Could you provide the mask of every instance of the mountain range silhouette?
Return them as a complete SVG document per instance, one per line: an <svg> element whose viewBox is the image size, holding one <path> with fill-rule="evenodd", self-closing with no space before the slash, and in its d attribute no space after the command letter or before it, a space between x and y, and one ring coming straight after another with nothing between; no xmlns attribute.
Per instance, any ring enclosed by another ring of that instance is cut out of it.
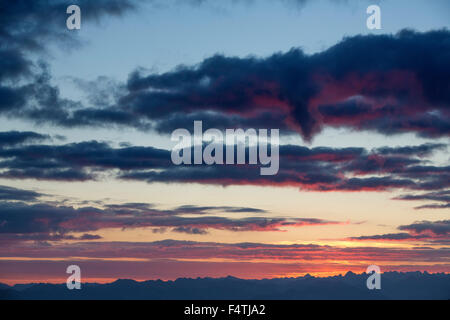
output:
<svg viewBox="0 0 450 320"><path fill-rule="evenodd" d="M426 272L388 272L381 274L381 290L369 290L366 285L368 274L356 274L348 271L344 276L340 275L320 278L309 275L295 278L284 278L253 280L240 279L229 276L224 278L180 278L174 281L151 280L147 281L138 281L127 279L119 279L111 283L104 284L92 283L82 283L81 290L68 290L65 284L34 283L28 284L18 284L11 286L0 284L0 299L28 299L32 300L39 299L73 300L80 299L94 300L99 299L109 299L120 300L124 299L179 300L263 300L334 299L342 300L351 299L435 299L446 300L450 299L450 274L442 273L431 274Z"/></svg>

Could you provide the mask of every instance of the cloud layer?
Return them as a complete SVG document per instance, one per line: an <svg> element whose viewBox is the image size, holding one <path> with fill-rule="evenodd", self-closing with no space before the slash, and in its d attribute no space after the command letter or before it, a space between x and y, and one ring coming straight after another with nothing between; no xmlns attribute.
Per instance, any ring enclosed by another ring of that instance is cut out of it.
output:
<svg viewBox="0 0 450 320"><path fill-rule="evenodd" d="M31 241L90 240L96 240L98 236L87 233L108 228L126 229L145 228L150 228L155 232L161 233L169 231L191 234L205 234L212 230L225 230L237 232L250 231L282 231L289 227L318 226L334 224L343 224L343 222L325 220L314 218L293 218L268 216L265 210L257 208L222 206L200 206L186 205L164 210L157 208L151 204L141 203L106 204L97 207L89 206L82 206L78 207L58 205L37 200L42 196L35 192L0 186L0 236L3 242ZM75 237L72 233L85 233L81 238Z"/></svg>
<svg viewBox="0 0 450 320"><path fill-rule="evenodd" d="M66 127L81 126L129 126L145 130L153 129L161 133L169 133L180 127L190 127L193 120L202 120L206 127L224 128L229 127L269 127L281 129L283 133L300 133L305 140L310 140L325 127L345 127L354 130L369 130L387 135L409 132L426 137L443 137L449 135L450 75L450 34L449 30L431 31L423 33L404 30L395 35L373 35L349 37L323 52L307 55L299 49L295 49L263 58L251 56L244 58L215 55L194 66L181 66L167 73L144 75L138 71L131 73L126 86L110 88L121 93L113 102L107 101L101 91L97 97L90 97L94 104L89 106L60 97L58 88L51 85L51 76L45 64L38 64L29 84L21 86L0 86L0 112L10 117L26 118L39 123L46 122ZM30 63L22 51L14 52L8 48L0 52L10 62L1 70L0 79L11 79L29 74ZM129 7L129 3L118 8L124 10ZM98 16L104 13L99 9Z"/></svg>

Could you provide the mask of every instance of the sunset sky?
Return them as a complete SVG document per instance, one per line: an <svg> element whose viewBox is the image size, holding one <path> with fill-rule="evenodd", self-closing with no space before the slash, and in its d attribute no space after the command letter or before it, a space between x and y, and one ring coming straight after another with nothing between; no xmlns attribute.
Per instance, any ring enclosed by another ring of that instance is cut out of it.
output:
<svg viewBox="0 0 450 320"><path fill-rule="evenodd" d="M323 276L365 271L368 265L379 265L382 271L409 271L450 272L450 30L450 3L446 0L390 0L376 1L240 0L230 1L196 0L0 1L0 282L10 284L33 282L65 282L67 265L80 265L83 282L109 282L121 277L139 280L234 276L253 279L310 275ZM274 176L260 176L259 165L205 165L177 166L171 163L171 132L179 127L192 131L195 119L203 121L204 128L280 129L280 171ZM366 6L375 3L381 7L382 30L369 30L366 26ZM66 29L67 5L79 4L82 15L81 31Z"/></svg>

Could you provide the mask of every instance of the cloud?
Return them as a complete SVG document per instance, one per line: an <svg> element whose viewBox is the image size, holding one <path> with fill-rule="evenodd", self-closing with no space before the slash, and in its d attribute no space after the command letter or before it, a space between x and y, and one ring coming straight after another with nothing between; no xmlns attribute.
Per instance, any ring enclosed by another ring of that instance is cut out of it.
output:
<svg viewBox="0 0 450 320"><path fill-rule="evenodd" d="M25 58L22 52L16 49L4 49L0 51L0 80L9 79L15 79L24 76L28 75L30 72L30 66L31 62ZM2 97L7 97L8 91L7 93L8 88L2 87L0 92Z"/></svg>
<svg viewBox="0 0 450 320"><path fill-rule="evenodd" d="M365 236L353 237L349 239L356 240L389 240L396 241L409 240L407 241L416 240L420 240L428 237L422 235L418 235L414 236L408 233L392 233L388 234L376 235L369 236Z"/></svg>
<svg viewBox="0 0 450 320"><path fill-rule="evenodd" d="M116 106L118 111L128 110L151 122L156 131L169 132L178 127L187 127L189 118L182 124L182 116L196 116L197 120L211 121L208 115L212 112L220 117L234 117L237 126L245 126L252 120L260 119L264 114L274 114L271 126L301 133L307 141L327 126L376 131L388 135L396 133L411 132L430 137L447 136L450 131L447 107L450 101L448 93L449 77L449 65L446 58L450 48L442 43L448 43L450 33L446 30L421 33L405 30L395 35L359 36L346 38L334 46L320 53L308 55L297 49L263 58L253 57L240 58L217 55L206 59L196 66L181 66L170 72L145 76L137 72L131 74L128 83L128 94L120 98ZM177 124L173 128L169 123Z"/></svg>
<svg viewBox="0 0 450 320"><path fill-rule="evenodd" d="M86 234L84 234L78 238L80 239L78 240L98 240L102 238L101 236L92 234L85 233Z"/></svg>
<svg viewBox="0 0 450 320"><path fill-rule="evenodd" d="M70 234L74 233L95 231L107 228L115 228L128 229L149 227L159 230L169 230L193 234L205 234L211 229L239 232L248 231L282 231L289 227L317 226L342 224L342 222L310 218L261 217L256 216L244 217L228 217L218 216L218 214L261 213L266 211L256 208L226 207L200 207L189 205L166 210L156 209L153 205L140 203L110 204L103 207L81 207L59 206L48 203L37 203L29 204L22 202L0 201L0 234L12 234L11 240L35 239L52 241L77 239ZM95 237L85 236L81 240L89 240L96 239Z"/></svg>
<svg viewBox="0 0 450 320"><path fill-rule="evenodd" d="M121 173L118 177L127 180L139 180L151 183L157 182L174 183L192 183L226 185L292 186L307 190L322 191L376 191L394 189L429 190L440 190L449 186L448 178L449 168L429 165L426 159L422 159L422 146L417 146L416 155L411 150L409 156L393 154L378 154L376 149L369 151L362 148L328 148L320 147L312 148L290 145L281 145L280 150L280 169L277 175L270 177L263 177L259 175L258 167L245 165L209 166L172 166L159 170L131 170ZM402 147L400 152L405 152Z"/></svg>
<svg viewBox="0 0 450 320"><path fill-rule="evenodd" d="M423 157L428 156L432 154L438 150L447 150L447 144L425 143L425 144L414 146L392 147L384 147L375 149L375 152L382 155L395 155L408 157L409 156L418 156Z"/></svg>
<svg viewBox="0 0 450 320"><path fill-rule="evenodd" d="M34 74L34 81L22 87L4 87L0 91L5 97L1 110L12 117L26 118L39 123L45 122L65 127L84 126L129 126L144 130L155 130L161 133L169 133L180 127L189 127L194 119L204 121L206 127L270 127L282 129L284 133L298 132L307 141L327 127L345 127L354 130L368 130L388 135L408 132L427 137L447 137L450 131L449 102L450 68L447 57L450 51L450 32L446 30L429 31L423 33L404 30L394 35L372 35L348 37L330 48L312 55L306 55L302 50L294 48L287 52L264 57L251 56L243 58L218 55L212 56L193 66L180 66L166 73L145 75L138 71L131 73L126 85L106 83L108 87L113 86L120 94L104 96L104 89L94 96L88 89L89 100L96 104L88 107L61 97L57 88L50 84L51 77L45 66L41 64L41 71ZM23 68L15 67L8 74L16 74L23 72ZM23 64L24 60L18 57L18 65Z"/></svg>
<svg viewBox="0 0 450 320"><path fill-rule="evenodd" d="M450 190L443 190L434 192L418 194L409 194L401 195L393 199L400 200L414 201L423 200L429 200L433 201L444 202L444 204L437 203L433 204L428 204L415 207L415 209L442 209L450 207Z"/></svg>
<svg viewBox="0 0 450 320"><path fill-rule="evenodd" d="M11 146L17 145L30 142L38 142L49 139L49 136L33 132L23 132L13 131L10 131L6 132L0 132L0 147Z"/></svg>
<svg viewBox="0 0 450 320"><path fill-rule="evenodd" d="M28 51L44 51L49 43L56 43L70 45L77 41L75 33L65 28L65 23L68 16L66 12L67 7L71 5L78 5L82 10L83 22L97 22L101 19L113 16L119 17L144 6L149 5L155 8L167 5L179 5L183 4L192 5L203 5L211 1L199 0L175 1L149 0L98 0L94 1L86 0L60 0L44 1L22 0L12 1L0 0L0 19L2 23L0 27L0 36L2 40L0 47L19 49ZM0 58L0 61L8 63L12 66L16 67L21 65L10 60L6 61ZM290 0L291 3L304 4L306 0ZM242 2L249 3L253 1L243 0L238 1L230 1L230 3Z"/></svg>
<svg viewBox="0 0 450 320"><path fill-rule="evenodd" d="M443 209L450 208L450 203L445 203L447 204L429 204L415 207L415 209Z"/></svg>
<svg viewBox="0 0 450 320"><path fill-rule="evenodd" d="M68 6L74 4L83 8L83 21L97 21L106 16L119 16L135 8L139 1L131 0L98 0L94 2L87 0L76 0L72 1L62 0L44 1L22 0L13 1L3 0L0 3L1 10L0 17L2 23L0 27L0 36L2 40L3 46L13 48L17 48L29 51L36 51L45 50L48 42L70 42L74 41L73 33L65 27L65 23L68 16L66 10Z"/></svg>
<svg viewBox="0 0 450 320"><path fill-rule="evenodd" d="M103 238L98 235L88 234L86 233L80 236L76 236L72 235L57 233L26 233L22 234L18 233L0 233L0 238L4 244L8 243L9 245L14 244L19 242L30 241L47 244L49 241L54 242L65 240L77 241L82 240L98 240Z"/></svg>
<svg viewBox="0 0 450 320"><path fill-rule="evenodd" d="M4 168L8 170L1 172L0 176L17 179L28 178L43 180L82 181L95 179L95 173L91 171L99 167L105 170L115 168L123 170L145 168L154 168L167 167L170 163L170 155L169 151L147 147L130 147L118 149L111 148L108 144L96 141L69 144L56 146L48 145L37 145L23 146L14 148L0 149L0 158L6 159L0 162L0 168Z"/></svg>
<svg viewBox="0 0 450 320"><path fill-rule="evenodd" d="M169 210L157 210L153 204L145 203L126 203L122 204L104 204L105 208L117 215L124 214L130 214L130 213L138 215L152 212L152 216L159 215L181 215L185 214L196 215L208 215L220 213L267 213L267 211L262 209L249 207L218 206L207 206L185 205L179 206Z"/></svg>
<svg viewBox="0 0 450 320"><path fill-rule="evenodd" d="M65 49L81 44L76 33L65 27L67 17L66 10L69 5L75 4L82 7L83 23L97 21L107 16L120 16L134 9L143 2L135 0L100 0L96 1L82 0L69 1L65 0L44 1L22 0L12 1L0 0L0 113L8 116L21 117L35 117L38 122L43 120L53 122L67 117L69 107L80 106L79 103L60 97L59 88L50 84L51 77L47 65L42 59L47 53L48 45L55 44Z"/></svg>
<svg viewBox="0 0 450 320"><path fill-rule="evenodd" d="M349 240L354 240L365 241L369 240L382 241L422 241L440 244L448 244L450 240L450 220L444 220L440 221L419 221L409 225L402 225L397 228L398 230L407 231L407 232L377 235L353 237Z"/></svg>
<svg viewBox="0 0 450 320"><path fill-rule="evenodd" d="M0 185L0 200L10 200L29 201L33 201L42 196L42 194L34 191L24 190Z"/></svg>
<svg viewBox="0 0 450 320"><path fill-rule="evenodd" d="M449 248L402 248L390 247L386 248L378 247L344 247L309 244L291 244L239 243L226 243L168 240L151 242L99 242L79 243L75 242L69 243L54 243L49 245L23 244L18 244L14 252L4 247L0 247L0 256L5 257L11 257L50 258L63 257L67 255L81 257L103 259L128 257L130 259L135 258L157 260L165 259L186 260L228 259L235 262L242 261L280 261L318 262L322 264L333 264L332 262L341 261L346 263L353 262L358 264L362 261L377 261L381 263L403 262L409 265L419 262L431 264L436 262L443 263L449 263Z"/></svg>
<svg viewBox="0 0 450 320"><path fill-rule="evenodd" d="M449 187L449 167L429 165L428 159L424 158L424 152L429 155L441 149L442 144L427 144L394 148L367 150L363 148L341 148L319 147L311 148L293 145L280 145L280 170L276 176L260 176L259 166L239 165L213 166L203 165L189 166L183 165L177 166L172 164L169 150L128 145L116 148L104 142L90 141L57 145L21 145L0 149L0 177L12 179L29 179L67 181L81 181L102 179L107 176L125 180L138 180L150 183L160 182L165 183L194 183L218 185L249 185L292 186L307 190L320 191L376 191L393 189L426 190L442 191Z"/></svg>
<svg viewBox="0 0 450 320"><path fill-rule="evenodd" d="M180 214L207 214L213 212L239 213L267 213L267 211L262 209L247 207L243 207L221 206L203 206L183 205L173 209L173 212Z"/></svg>
<svg viewBox="0 0 450 320"><path fill-rule="evenodd" d="M205 230L197 228L187 227L180 226L173 229L174 232L177 232L189 234L202 235L207 233Z"/></svg>
<svg viewBox="0 0 450 320"><path fill-rule="evenodd" d="M404 225L397 228L400 230L405 230L417 234L430 234L438 236L450 236L450 220L434 221L435 222L425 221L421 221L408 225Z"/></svg>

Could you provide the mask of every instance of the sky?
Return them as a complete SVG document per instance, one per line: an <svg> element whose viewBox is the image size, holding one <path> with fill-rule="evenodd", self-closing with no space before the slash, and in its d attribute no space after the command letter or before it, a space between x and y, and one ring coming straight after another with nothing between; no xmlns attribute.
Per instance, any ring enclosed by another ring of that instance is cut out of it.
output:
<svg viewBox="0 0 450 320"><path fill-rule="evenodd" d="M11 284L33 282L65 282L67 265L80 265L84 282L109 282L121 277L139 280L234 276L244 278L292 277L307 274L322 276L364 271L374 263L384 271L450 272L449 168L450 100L450 41L448 1L243 0L225 1L199 0L143 1L132 0L96 1L0 1L0 282ZM280 129L280 169L275 176L260 176L259 165L174 165L171 161L171 133L178 128L193 129L194 120L201 120L205 128ZM81 30L66 29L66 6L75 3L81 8ZM381 9L381 30L368 30L366 7L376 3Z"/></svg>

